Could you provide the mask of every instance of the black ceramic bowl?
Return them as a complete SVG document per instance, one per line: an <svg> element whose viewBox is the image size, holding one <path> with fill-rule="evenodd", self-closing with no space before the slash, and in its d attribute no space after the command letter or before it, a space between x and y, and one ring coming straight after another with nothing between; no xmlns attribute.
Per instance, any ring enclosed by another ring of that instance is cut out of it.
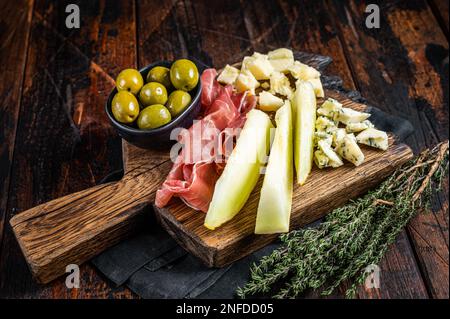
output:
<svg viewBox="0 0 450 319"><path fill-rule="evenodd" d="M114 117L111 110L112 99L117 92L116 88L113 89L108 98L105 107L106 113L113 126L121 137L130 143L138 147L147 149L154 148L158 148L158 149L170 147L175 141L170 139L170 135L173 129L182 127L183 128L189 128L197 117L200 111L201 105L201 79L199 76L199 81L196 87L188 93L191 93L192 100L189 106L179 115L166 125L150 130L143 130L118 122ZM146 66L139 70L145 82L149 70L156 66L164 66L170 68L172 63L167 61L159 61ZM196 64L201 76L201 69L197 62Z"/></svg>

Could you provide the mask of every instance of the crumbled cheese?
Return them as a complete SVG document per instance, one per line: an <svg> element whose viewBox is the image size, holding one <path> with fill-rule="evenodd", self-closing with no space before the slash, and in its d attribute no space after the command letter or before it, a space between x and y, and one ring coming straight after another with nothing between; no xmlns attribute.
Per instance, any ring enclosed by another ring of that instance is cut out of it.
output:
<svg viewBox="0 0 450 319"><path fill-rule="evenodd" d="M346 127L346 131L349 133L351 133L360 132L369 128L373 128L374 126L369 120L365 120L365 121L358 123L348 123Z"/></svg>
<svg viewBox="0 0 450 319"><path fill-rule="evenodd" d="M378 130L374 128L367 128L356 136L356 140L360 143L363 144L383 150L387 150L388 146L388 136L386 132Z"/></svg>
<svg viewBox="0 0 450 319"><path fill-rule="evenodd" d="M315 124L316 131L328 133L326 134L333 134L338 128L333 121L332 121L328 118L324 116L320 116L318 117L317 118Z"/></svg>
<svg viewBox="0 0 450 319"><path fill-rule="evenodd" d="M342 104L335 100L336 99L328 98L321 106L321 107L317 109L317 113L320 115L325 116L332 119L335 122L339 121L338 120L339 112L342 107Z"/></svg>
<svg viewBox="0 0 450 319"><path fill-rule="evenodd" d="M341 158L335 152L327 142L323 140L322 140L318 142L318 147L329 159L329 165L332 167L338 167L343 165L344 164Z"/></svg>
<svg viewBox="0 0 450 319"><path fill-rule="evenodd" d="M359 112L349 108L342 107L339 112L338 119L341 123L347 125L350 123L358 123L363 121L369 118L370 114L369 113Z"/></svg>
<svg viewBox="0 0 450 319"><path fill-rule="evenodd" d="M320 150L316 150L314 153L314 161L317 166L317 167L321 169L329 166L329 158Z"/></svg>
<svg viewBox="0 0 450 319"><path fill-rule="evenodd" d="M347 134L337 146L336 151L341 157L347 160L352 163L356 166L358 166L364 162L364 155L359 147L353 134Z"/></svg>

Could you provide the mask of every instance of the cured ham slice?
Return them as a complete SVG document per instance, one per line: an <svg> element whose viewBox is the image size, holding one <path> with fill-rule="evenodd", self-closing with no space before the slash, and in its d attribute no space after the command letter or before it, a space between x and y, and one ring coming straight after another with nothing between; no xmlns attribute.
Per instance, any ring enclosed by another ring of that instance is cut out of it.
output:
<svg viewBox="0 0 450 319"><path fill-rule="evenodd" d="M219 174L213 164L206 162L201 162L194 164L185 164L181 162L175 164L168 175L166 180L163 184L161 189L157 191L156 200L156 206L161 207L166 205L173 196L179 196L189 207L206 212L209 206L209 203L212 197L215 183L219 177Z"/></svg>
<svg viewBox="0 0 450 319"><path fill-rule="evenodd" d="M207 212L213 193L215 184L223 169L226 156L224 144L228 145L233 135L227 134L230 130L240 129L244 125L246 113L256 106L256 97L247 93L234 93L231 86L223 86L216 81L217 73L216 69L206 69L202 75L202 93L201 100L203 116L200 120L195 122L191 128L182 133L180 139L184 146L176 159L174 164L166 179L156 194L155 205L159 207L165 207L173 196L179 197L189 206L197 210Z"/></svg>
<svg viewBox="0 0 450 319"><path fill-rule="evenodd" d="M221 84L216 81L217 73L216 69L206 69L202 74L201 78L202 80L202 88L201 103L203 107L207 107L212 104L212 102L216 99L217 95L221 92Z"/></svg>

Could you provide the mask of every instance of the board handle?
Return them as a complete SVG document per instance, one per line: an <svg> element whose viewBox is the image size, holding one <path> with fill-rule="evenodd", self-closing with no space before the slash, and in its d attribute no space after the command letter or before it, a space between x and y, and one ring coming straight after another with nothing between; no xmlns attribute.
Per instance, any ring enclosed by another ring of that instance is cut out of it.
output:
<svg viewBox="0 0 450 319"><path fill-rule="evenodd" d="M127 173L120 181L103 184L50 201L23 212L11 218L10 223L31 271L36 280L41 283L47 283L65 273L67 265L83 263L136 231L136 228L150 222L144 211L150 211L156 189L163 175L151 170L141 174L129 176Z"/></svg>

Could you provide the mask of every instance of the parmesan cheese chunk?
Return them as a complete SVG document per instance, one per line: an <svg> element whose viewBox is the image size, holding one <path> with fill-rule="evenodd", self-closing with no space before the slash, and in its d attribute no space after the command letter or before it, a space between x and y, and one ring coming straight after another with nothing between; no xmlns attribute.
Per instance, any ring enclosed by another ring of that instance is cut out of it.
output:
<svg viewBox="0 0 450 319"><path fill-rule="evenodd" d="M245 56L242 61L241 66L241 71L248 70L248 64L254 60L255 58L252 56Z"/></svg>
<svg viewBox="0 0 450 319"><path fill-rule="evenodd" d="M233 84L236 80L239 74L239 70L236 68L227 64L219 76L218 75L217 81L223 84Z"/></svg>
<svg viewBox="0 0 450 319"><path fill-rule="evenodd" d="M288 97L286 98L291 98L291 97L293 93L293 89L291 88L289 79L283 73L275 71L271 74L270 79L270 88L271 93L276 93Z"/></svg>
<svg viewBox="0 0 450 319"><path fill-rule="evenodd" d="M319 78L321 73L314 68L302 63L298 61L294 61L294 62L288 69L292 76L296 79L301 79L305 81L307 81L311 79Z"/></svg>
<svg viewBox="0 0 450 319"><path fill-rule="evenodd" d="M269 90L270 88L270 83L268 82L262 82L261 84L261 88L265 90Z"/></svg>
<svg viewBox="0 0 450 319"><path fill-rule="evenodd" d="M259 95L258 103L259 105L259 109L260 109L264 111L275 111L279 109L284 103L283 99L280 98L266 91L262 91Z"/></svg>
<svg viewBox="0 0 450 319"><path fill-rule="evenodd" d="M273 68L271 64L268 59L263 56L254 59L249 62L246 67L253 74L257 81L258 80L265 80L269 79L273 71Z"/></svg>
<svg viewBox="0 0 450 319"><path fill-rule="evenodd" d="M260 85L251 72L247 70L242 70L244 71L241 71L237 78L235 82L235 86L238 92L251 91L254 95L254 89L258 87Z"/></svg>
<svg viewBox="0 0 450 319"><path fill-rule="evenodd" d="M279 48L268 53L268 58L274 70L276 71L285 73L289 72L289 68L294 64L294 58L293 53L291 50L284 48Z"/></svg>
<svg viewBox="0 0 450 319"><path fill-rule="evenodd" d="M294 58L292 50L285 48L278 48L280 49L273 50L268 52L268 58L272 60L273 59L291 59L293 60Z"/></svg>

